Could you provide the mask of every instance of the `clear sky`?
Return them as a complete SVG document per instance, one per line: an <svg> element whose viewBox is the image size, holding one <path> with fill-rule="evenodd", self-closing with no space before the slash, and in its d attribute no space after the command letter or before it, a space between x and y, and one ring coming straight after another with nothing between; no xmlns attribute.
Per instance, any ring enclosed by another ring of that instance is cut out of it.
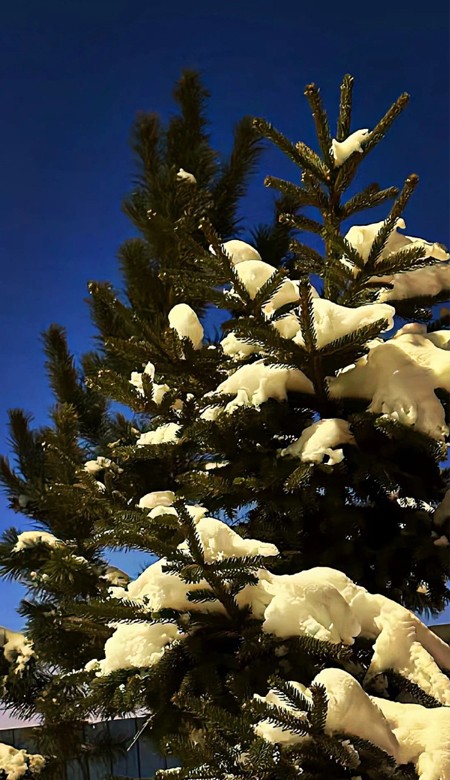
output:
<svg viewBox="0 0 450 780"><path fill-rule="evenodd" d="M210 112L212 138L218 150L228 151L233 123L244 114L263 115L293 139L313 143L313 126L303 94L304 85L315 80L335 117L341 76L348 71L356 77L354 128L371 127L399 94L406 89L413 99L385 142L366 163L363 184L375 179L383 185L400 185L410 172L419 173L422 183L406 213L408 233L449 244L449 14L447 3L393 0L374 3L247 0L219 3L212 0L146 0L20 0L0 5L0 68L2 111L0 122L0 297L0 366L0 452L7 452L6 409L18 406L34 413L37 423L44 422L51 399L45 378L39 334L53 321L67 326L72 350L78 354L92 347L93 332L84 301L88 279L119 281L115 260L119 244L133 232L119 209L121 200L132 184L133 162L128 146L129 128L138 110L156 110L166 117L172 112L171 89L183 66L201 70L212 93ZM246 227L266 217L270 196L261 184L265 174L286 175L286 166L276 155L266 154L244 209ZM20 626L14 610L20 591L10 583L1 583L0 625ZM0 526L18 524L21 519L8 511L3 497L0 501ZM134 574L144 558L133 556L130 573Z"/></svg>

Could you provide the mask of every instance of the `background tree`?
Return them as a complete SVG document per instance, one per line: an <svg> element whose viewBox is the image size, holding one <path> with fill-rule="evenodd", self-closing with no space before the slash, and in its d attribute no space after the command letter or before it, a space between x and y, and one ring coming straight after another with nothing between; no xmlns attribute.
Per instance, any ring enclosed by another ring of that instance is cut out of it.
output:
<svg viewBox="0 0 450 780"><path fill-rule="evenodd" d="M429 706L443 715L450 696L447 677L437 667L450 668L447 650L408 610L440 611L448 598L448 518L444 461L450 370L446 316L435 318L433 306L449 299L449 256L442 246L399 234L404 209L418 181L413 173L400 191L372 184L344 200L361 162L383 137L408 100L403 94L374 128L350 133L352 78L343 79L336 139L332 135L317 87L305 88L316 125L320 155L301 142L294 145L264 120L242 120L229 161L222 165L209 145L202 111L206 94L194 73L184 75L175 92L182 111L164 131L155 117L141 117L136 126L135 147L141 161L140 177L124 208L140 233L119 250L125 290L119 294L106 284L90 283L90 304L98 335L98 351L84 356L79 374L60 327L52 327L44 338L49 374L57 400L52 426L33 432L22 412L11 414L11 437L19 469L3 464L3 477L14 502L46 532L7 532L2 550L2 571L26 583L32 596L20 605L34 649L29 659L19 646L5 688L5 699L26 715L36 699L52 745L76 722L94 712L112 716L143 709L157 743L184 759L180 777L295 777L301 766L305 777L435 777L448 758L421 758L394 741L399 699L419 702L424 734L430 725ZM235 239L238 229L237 206L261 147L262 135L275 143L302 170L300 186L268 176L266 185L279 191L273 224L256 229L252 246ZM106 552L112 548L145 550L162 559L129 585L127 576L108 567ZM355 214L394 200L384 222L351 227L343 236L342 225ZM365 712L374 735L336 715L340 690L348 690L350 674L352 696L341 707ZM225 338L205 331L211 306L223 312ZM323 238L324 256L303 241L307 232ZM369 698L359 683L395 706L391 713ZM421 772L428 761L435 774Z"/></svg>
<svg viewBox="0 0 450 780"><path fill-rule="evenodd" d="M10 443L16 461L14 469L2 458L2 481L13 510L23 513L44 532L21 535L19 544L16 530L6 531L2 555L3 574L24 584L29 592L19 608L36 652L19 676L14 672L28 639L16 637L16 646L5 652L3 674L8 674L2 700L23 718L38 716L45 717L46 729L38 734L41 749L66 761L72 755L80 755L82 736L79 707L76 701L80 689L57 675L62 671L70 671L100 652L110 631L98 625L84 625L67 610L67 604L105 594L111 582L126 584L129 577L110 566L93 534L98 515L98 483L83 466L92 453L105 450L109 454L108 444L124 433L128 435L133 425L108 399L86 385L85 372L115 361L108 348L82 357L80 366L70 353L64 329L54 324L43 336L49 378L56 402L49 425L33 431L31 416L18 409L10 411ZM135 122L132 143L140 167L135 188L123 207L143 237L131 239L120 249L120 260L125 279L125 291L120 302L108 284L91 284L93 318L117 346L140 336L136 316L147 323L146 330L157 345L159 331L165 328L167 313L182 291L191 303L205 310L207 287L191 283L193 258L177 237L177 230L193 231L197 239L201 238L196 223L206 212L221 234L232 235L239 227L238 207L263 147L249 117L242 120L234 129L234 144L228 160L221 157L210 145L205 114L208 94L196 73L184 72L173 92L180 111L164 129L156 114L141 114ZM275 219L273 226L261 226L266 241L286 241L288 229L280 229ZM180 170L180 162L197 172L199 185L194 188ZM92 506L80 480L80 470L95 498ZM54 533L65 545L48 548L49 532ZM89 755L95 746L87 746Z"/></svg>

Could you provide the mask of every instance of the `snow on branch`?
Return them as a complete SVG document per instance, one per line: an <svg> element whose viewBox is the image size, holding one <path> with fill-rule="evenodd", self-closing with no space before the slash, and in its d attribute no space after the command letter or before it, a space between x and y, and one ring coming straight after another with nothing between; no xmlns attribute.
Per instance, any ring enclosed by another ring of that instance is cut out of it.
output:
<svg viewBox="0 0 450 780"><path fill-rule="evenodd" d="M379 263L384 267L397 253L415 249L422 249L422 259L435 260L434 264L414 269L374 276L369 281L385 282L393 287L381 290L378 301L398 300L417 297L438 295L442 291L450 288L450 267L448 263L450 255L446 249L441 244L427 241L421 238L409 236L397 232L406 227L405 221L400 217L396 223L377 259L374 271ZM351 227L344 238L358 252L365 264L370 257L374 243L385 227L386 221L365 225L356 225ZM359 269L352 266L354 275L358 277ZM344 257L340 261L348 265L348 259Z"/></svg>
<svg viewBox="0 0 450 780"><path fill-rule="evenodd" d="M443 440L448 432L444 410L434 391L438 387L450 392L450 352L446 348L446 333L438 331L429 335L422 332L413 332L410 324L387 341L373 340L369 345L369 353L358 360L354 366L340 373L330 381L330 394L337 398L344 397L365 398L370 400L368 411L384 415L439 440Z"/></svg>
<svg viewBox="0 0 450 780"><path fill-rule="evenodd" d="M319 685L326 689L327 709L324 732L330 735L348 735L350 746L353 738L364 739L377 746L394 758L399 765L414 763L420 780L448 780L450 763L450 707L430 708L417 704L403 703L368 695L353 676L343 670L335 668L326 668L315 676L309 689L293 680L289 684L301 692L303 696L312 701L314 689ZM268 719L260 720L254 727L254 732L268 742L288 746L293 746L307 743L311 739L309 735L310 725L308 713L293 707L275 690L270 689L265 697L255 695L255 699L277 708ZM283 711L290 715L291 730L283 724Z"/></svg>
<svg viewBox="0 0 450 780"><path fill-rule="evenodd" d="M19 778L28 776L27 772L31 771L33 775L38 775L44 768L46 763L44 757L38 754L30 754L24 749L17 749L9 745L0 743L0 772L2 769L6 780L18 780Z"/></svg>
<svg viewBox="0 0 450 780"><path fill-rule="evenodd" d="M41 530L36 530L32 531L28 531L20 533L17 538L17 541L11 551L12 553L16 553L38 545L44 545L48 547L53 547L61 545L63 543L49 532Z"/></svg>
<svg viewBox="0 0 450 780"><path fill-rule="evenodd" d="M298 636L309 636L328 643L352 645L358 635L374 641L372 659L367 672L367 681L391 668L443 704L450 705L450 681L439 667L450 670L450 648L409 610L384 596L371 594L339 571L326 567L317 567L291 575L276 575L264 568L257 569L257 583L244 585L235 596L239 608L250 608L253 617L260 620L263 631L283 639ZM189 592L213 590L201 565L195 564L196 576L184 576L184 567L191 562L189 542L185 541L178 546L174 564L162 559L153 564L125 588L111 588L111 596L128 599L147 605L150 614L165 609L184 611L224 612L224 605L211 593L211 598L196 602L189 599ZM195 512L192 519L206 566L231 558L262 557L278 555L276 546L253 539L244 539L223 522L208 516L195 517ZM127 627L120 626L120 634L114 634L105 650L106 654L102 669L119 668L123 658ZM157 654L169 643L166 632L167 624L160 624L162 646L158 645ZM147 664L152 665L153 649L148 655ZM136 640L136 629L129 643L132 647ZM177 636L175 628L169 638L172 642ZM139 650L140 661L146 657Z"/></svg>
<svg viewBox="0 0 450 780"><path fill-rule="evenodd" d="M10 666L13 674L20 676L25 668L27 664L34 654L33 643L20 632L15 632L0 626L0 647L3 652L3 656Z"/></svg>
<svg viewBox="0 0 450 780"><path fill-rule="evenodd" d="M174 329L180 339L184 338L188 338L191 342L195 350L200 349L202 345L204 330L197 315L191 307L184 303L177 303L170 311L168 317L170 328Z"/></svg>
<svg viewBox="0 0 450 780"><path fill-rule="evenodd" d="M345 420L330 418L332 419L323 419L305 428L300 438L285 448L279 451L280 456L298 457L302 462L321 463L325 461L327 465L333 465L342 461L344 457L344 452L338 445L345 444L356 444L355 438L351 432L349 423Z"/></svg>
<svg viewBox="0 0 450 780"><path fill-rule="evenodd" d="M367 141L370 134L369 129L362 129L354 132L342 141L339 143L336 139L332 139L331 152L334 159L334 164L336 168L341 166L354 152L363 153L363 144Z"/></svg>

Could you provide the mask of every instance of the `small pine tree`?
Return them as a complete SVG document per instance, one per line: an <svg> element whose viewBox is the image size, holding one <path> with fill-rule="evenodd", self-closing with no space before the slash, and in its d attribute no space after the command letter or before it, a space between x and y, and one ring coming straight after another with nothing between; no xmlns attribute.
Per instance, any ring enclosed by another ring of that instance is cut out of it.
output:
<svg viewBox="0 0 450 780"><path fill-rule="evenodd" d="M140 161L140 176L124 208L141 235L123 244L119 255L125 286L120 294L107 284L90 283L90 303L99 349L84 356L78 370L61 327L52 326L44 337L50 381L57 400L50 425L35 431L23 411L11 412L10 427L17 468L2 460L2 478L13 503L41 529L30 533L6 532L0 552L2 572L26 584L30 595L20 604L28 639L4 644L4 701L25 716L37 712L45 718L40 742L54 759L46 774L57 776L57 761L81 750L76 726L93 713L111 717L138 711L148 713L147 726L159 748L180 758L184 767L170 774L182 778L353 778L417 778L428 763L436 780L450 753L432 758L425 744L414 756L396 736L397 721L422 718L422 732L442 727L450 697L448 649L409 610L438 613L448 600L448 471L439 467L446 455L450 361L447 313L436 318L434 307L450 298L449 256L443 246L401 235L403 211L418 182L411 174L401 190L372 184L345 199L361 163L382 139L409 99L402 94L372 131L351 131L352 77L344 77L335 139L316 86L305 88L317 130L319 152L289 141L266 121L245 119L236 127L233 152L224 164L209 144L204 112L207 95L196 74L184 73L174 92L181 111L164 129L155 115L138 118L133 142ZM274 222L255 229L251 245L238 240L238 206L266 138L277 145L301 171L301 185L268 176L264 183L277 191ZM107 564L110 548L148 551L159 559L135 581ZM358 212L394 201L384 222L353 227L343 236L342 225ZM222 335L208 326L212 309L221 311ZM323 255L306 242L308 232L324 240Z"/></svg>

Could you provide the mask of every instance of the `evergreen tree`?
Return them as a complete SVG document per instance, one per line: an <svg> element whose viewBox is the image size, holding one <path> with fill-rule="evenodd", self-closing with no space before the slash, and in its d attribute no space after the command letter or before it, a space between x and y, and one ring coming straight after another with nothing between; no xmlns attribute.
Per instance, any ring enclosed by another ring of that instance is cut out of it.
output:
<svg viewBox="0 0 450 780"><path fill-rule="evenodd" d="M333 138L318 89L310 84L305 90L316 126L319 152L289 141L266 121L244 119L236 128L234 150L223 164L209 145L204 116L206 93L195 74L185 73L174 92L182 112L163 129L154 115L137 121L134 144L140 160L140 176L124 209L140 233L119 250L125 288L119 293L106 284L90 283L90 305L98 336L98 351L85 355L78 371L61 328L53 326L45 336L48 371L57 402L50 425L34 432L22 411L11 412L11 440L18 464L14 470L3 460L3 480L14 504L40 527L32 532L7 531L1 550L2 571L26 584L30 594L19 607L27 622L26 640L4 639L4 700L25 715L37 711L45 717L41 751L61 759L68 733L79 752L75 725L93 713L109 717L138 711L148 713L147 727L162 751L179 757L184 767L170 774L181 778L424 778L438 780L449 776L450 651L410 610L437 614L448 600L450 493L446 491L445 461L450 383L448 315L435 316L436 305L450 299L450 257L443 246L404 235L402 213L419 180L413 173L400 190L373 184L349 196L357 170L408 103L403 94L372 130L351 131L352 77L342 81L337 132ZM268 176L264 183L277 191L274 223L255 229L251 245L238 239L238 205L259 155L262 137L274 143L301 171L301 185ZM110 548L143 550L159 559L134 580L107 565ZM341 229L356 213L386 203L384 222ZM207 329L212 307L223 312L222 335ZM323 255L306 242L308 232L323 239Z"/></svg>

